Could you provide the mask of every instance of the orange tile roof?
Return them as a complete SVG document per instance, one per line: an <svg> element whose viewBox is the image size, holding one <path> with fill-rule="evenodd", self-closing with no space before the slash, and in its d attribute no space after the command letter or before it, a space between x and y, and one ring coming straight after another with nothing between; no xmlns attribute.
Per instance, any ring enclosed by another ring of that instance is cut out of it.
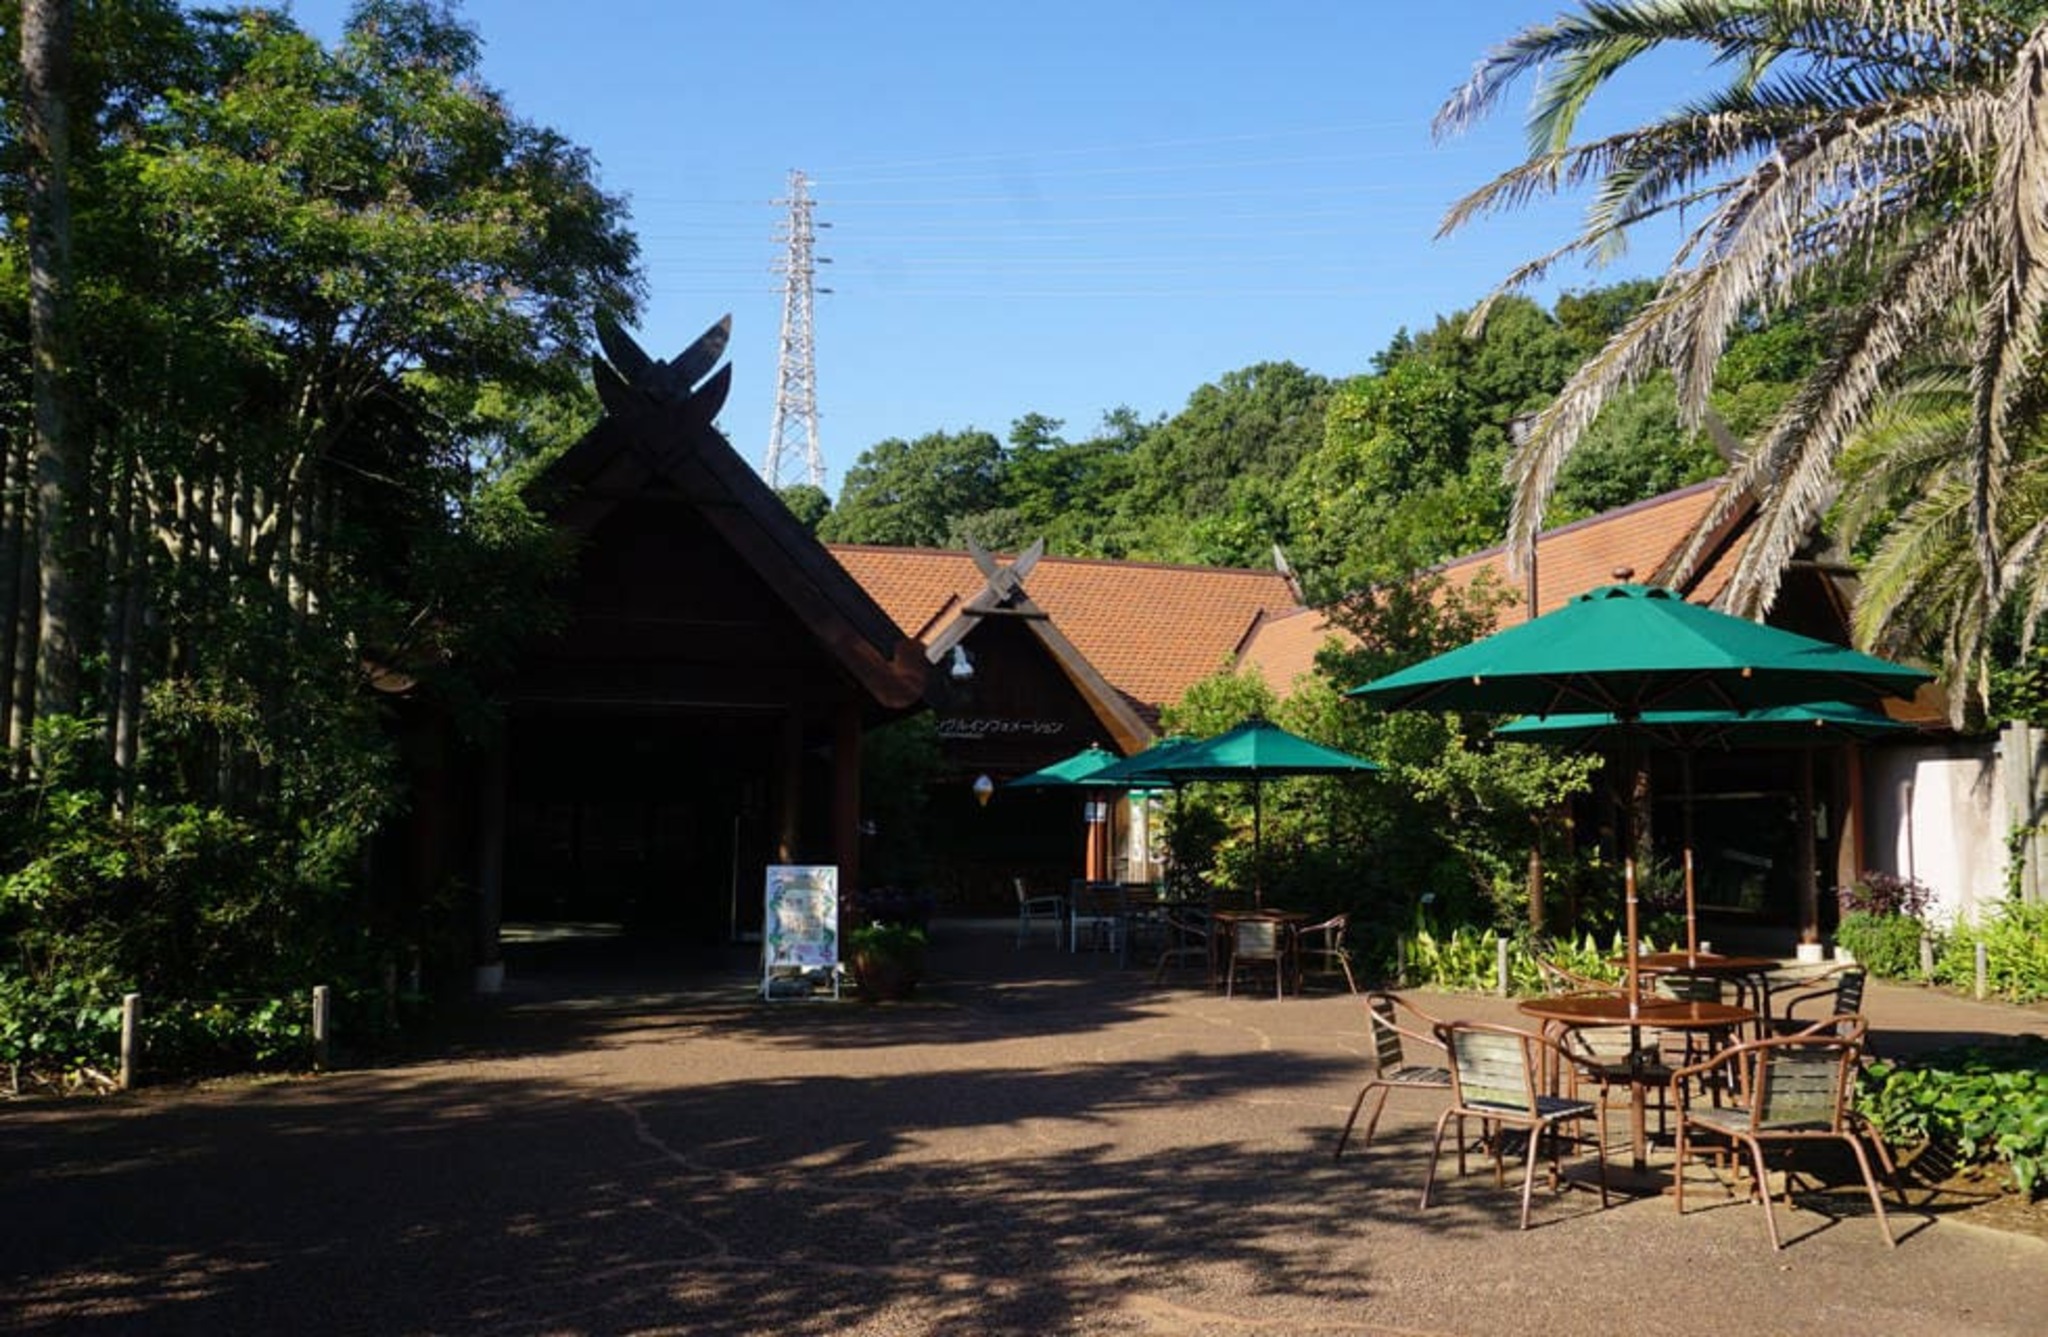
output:
<svg viewBox="0 0 2048 1337"><path fill-rule="evenodd" d="M1328 638L1350 639L1318 610L1302 607L1288 578L1278 571L1198 567L1047 556L1022 581L1029 596L1105 680L1148 711L1178 698L1193 684L1223 668L1255 668L1278 695L1289 695L1297 678L1313 670L1315 653ZM1612 582L1616 568L1632 568L1637 580L1648 580L1674 556L1711 504L1718 481L1708 481L1545 532L1538 538L1538 607L1546 613L1586 589ZM971 557L963 551L858 545L826 545L828 550L904 632L929 644L986 585ZM1500 626L1517 623L1526 616L1518 582L1507 577L1505 548L1496 547L1447 562L1440 570L1455 586L1468 586L1486 572L1518 595L1499 612ZM1707 603L1724 588L1744 541L1739 533L1684 592L1689 599Z"/></svg>
<svg viewBox="0 0 2048 1337"><path fill-rule="evenodd" d="M1278 571L1201 567L1046 556L1024 577L1023 585L1032 600L1112 686L1146 707L1177 700L1192 684L1234 663L1259 619L1299 611L1300 603L1287 577ZM987 583L969 555L962 551L828 544L828 549L902 630L929 643Z"/></svg>
<svg viewBox="0 0 2048 1337"><path fill-rule="evenodd" d="M1676 554L1712 503L1720 480L1709 480L1542 533L1537 545L1538 613L1549 612L1581 592L1614 582L1617 569L1632 569L1634 581L1648 581ZM1499 613L1501 626L1523 621L1526 615L1523 578L1508 576L1505 547L1496 547L1447 562L1439 571L1454 585L1467 588L1485 572L1516 596ZM1738 535L1683 592L1690 601L1710 604L1727 584L1744 539Z"/></svg>
<svg viewBox="0 0 2048 1337"><path fill-rule="evenodd" d="M1244 650L1243 663L1259 672L1271 690L1282 699L1289 696L1299 678L1314 671L1316 653L1333 637L1349 645L1353 639L1349 633L1331 625L1318 609L1300 608L1269 617L1258 626Z"/></svg>

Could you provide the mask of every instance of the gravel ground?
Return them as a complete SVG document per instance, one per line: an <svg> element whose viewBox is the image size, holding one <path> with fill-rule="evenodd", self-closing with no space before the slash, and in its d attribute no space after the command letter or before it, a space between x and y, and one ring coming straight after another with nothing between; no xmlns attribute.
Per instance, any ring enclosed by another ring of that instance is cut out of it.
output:
<svg viewBox="0 0 2048 1337"><path fill-rule="evenodd" d="M1435 1098L1396 1094L1370 1152L1332 1161L1333 1137L1366 1071L1359 1004L1344 993L1235 1001L1040 944L1018 950L1005 924L943 923L934 942L933 978L910 1004L758 1003L747 962L693 957L586 960L565 949L516 961L506 995L464 1017L429 1057L316 1077L0 1106L0 1330L29 1333L558 1334L1295 1334L1860 1333L2039 1336L2048 1315L2048 1240L1969 1224L1969 1199L1913 1189L1888 1250L1861 1195L1817 1194L1779 1220L1788 1247L1771 1252L1757 1205L1725 1198L1701 1173L1681 1219L1666 1196L1600 1202L1593 1192L1539 1190L1534 1230L1517 1232L1515 1191L1446 1161L1437 1203L1416 1208ZM1878 986L1868 1005L1875 1034L1909 1048L1955 1035L2041 1029L2042 1014ZM1440 1014L1511 1019L1497 999L1424 998Z"/></svg>

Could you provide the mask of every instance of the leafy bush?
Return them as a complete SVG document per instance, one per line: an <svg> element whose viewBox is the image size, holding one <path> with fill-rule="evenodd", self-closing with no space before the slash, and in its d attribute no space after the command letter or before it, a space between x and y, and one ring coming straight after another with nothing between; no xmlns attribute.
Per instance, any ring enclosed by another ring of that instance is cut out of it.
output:
<svg viewBox="0 0 2048 1337"><path fill-rule="evenodd" d="M1938 1051L1909 1062L1873 1061L1861 1078L1859 1104L1893 1145L1903 1146L1926 1140L1953 1147L1963 1163L2006 1165L2018 1190L2032 1198L2048 1187L2048 1039L2026 1035L2010 1041Z"/></svg>
<svg viewBox="0 0 2048 1337"><path fill-rule="evenodd" d="M2048 997L2048 904L2003 903L1979 922L1959 924L1945 936L1936 964L1936 980L1962 989L1975 987L1975 947L1980 942L1985 946L1989 989L1994 995L2016 1002L2034 1002Z"/></svg>
<svg viewBox="0 0 2048 1337"><path fill-rule="evenodd" d="M1433 926L1426 916L1418 916L1414 931L1403 938L1407 983L1430 983L1450 991L1491 992L1498 988L1498 944L1503 935L1487 927L1460 923L1446 932ZM1625 939L1618 934L1605 942L1588 932L1575 938L1510 938L1508 965L1510 991L1521 995L1546 992L1547 984L1535 965L1539 956L1589 980L1620 981L1624 971L1612 962L1625 953ZM1656 940L1646 935L1641 943L1643 952L1656 951Z"/></svg>
<svg viewBox="0 0 2048 1337"><path fill-rule="evenodd" d="M1448 990L1472 992L1490 991L1497 985L1497 932L1467 924L1456 925L1446 937L1431 929L1419 916L1416 930L1405 939L1406 980L1410 983L1429 983Z"/></svg>
<svg viewBox="0 0 2048 1337"><path fill-rule="evenodd" d="M1855 884L1837 889L1838 905L1844 917L1851 914L1904 916L1917 920L1922 919L1932 899L1932 889L1916 879L1878 871L1864 873Z"/></svg>
<svg viewBox="0 0 2048 1337"><path fill-rule="evenodd" d="M311 997L304 995L294 998L247 1000L224 999L201 1002L173 1002L159 1008L144 1006L140 1030L147 1071L194 1075L291 1067L308 1064L312 1058Z"/></svg>
<svg viewBox="0 0 2048 1337"><path fill-rule="evenodd" d="M109 1005L107 993L82 980L63 979L44 989L18 974L0 974L0 1063L5 1065L14 1084L37 1077L60 1086L71 1075L92 1071L110 1075L118 1068L121 1007L117 998Z"/></svg>
<svg viewBox="0 0 2048 1337"><path fill-rule="evenodd" d="M1901 979L1917 976L1920 968L1919 945L1926 928L1919 919L1907 915L1852 911L1843 916L1834 934L1838 945L1849 950L1857 962L1873 974L1885 978Z"/></svg>

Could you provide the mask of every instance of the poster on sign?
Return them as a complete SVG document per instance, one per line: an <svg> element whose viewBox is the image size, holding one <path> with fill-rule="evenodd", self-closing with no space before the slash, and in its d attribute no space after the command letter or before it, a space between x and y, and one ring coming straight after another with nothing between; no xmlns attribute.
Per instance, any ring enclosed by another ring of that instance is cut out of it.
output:
<svg viewBox="0 0 2048 1337"><path fill-rule="evenodd" d="M765 999L806 998L828 990L831 998L839 998L838 867L831 865L770 865L767 870L763 927L762 992Z"/></svg>

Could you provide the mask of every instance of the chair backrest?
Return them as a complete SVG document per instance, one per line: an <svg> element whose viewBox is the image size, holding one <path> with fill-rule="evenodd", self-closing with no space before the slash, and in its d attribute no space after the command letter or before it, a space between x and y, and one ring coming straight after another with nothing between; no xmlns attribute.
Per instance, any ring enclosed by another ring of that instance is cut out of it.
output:
<svg viewBox="0 0 2048 1337"><path fill-rule="evenodd" d="M1014 876L1013 883L1017 899L1020 905L1030 899L1025 880L1023 876Z"/></svg>
<svg viewBox="0 0 2048 1337"><path fill-rule="evenodd" d="M1539 1037L1507 1027L1452 1021L1438 1028L1451 1055L1451 1069L1455 1098L1460 1105L1487 1105L1534 1113L1538 1109Z"/></svg>
<svg viewBox="0 0 2048 1337"><path fill-rule="evenodd" d="M1161 917L1168 931L1181 945L1206 944L1210 938L1210 924L1206 911L1197 908L1183 907L1171 907L1162 911Z"/></svg>
<svg viewBox="0 0 2048 1337"><path fill-rule="evenodd" d="M1248 918L1235 921L1232 947L1236 957L1248 960L1277 960L1279 955L1279 924L1277 920L1262 918Z"/></svg>
<svg viewBox="0 0 2048 1337"><path fill-rule="evenodd" d="M1557 995L1588 993L1609 993L1618 992L1615 985L1580 975L1542 956L1536 956L1534 960L1538 975L1546 993Z"/></svg>
<svg viewBox="0 0 2048 1337"><path fill-rule="evenodd" d="M1077 881L1070 897L1070 902L1076 915L1084 917L1093 916L1109 916L1119 913L1124 906L1120 884L1109 882Z"/></svg>
<svg viewBox="0 0 2048 1337"><path fill-rule="evenodd" d="M1861 1013L1867 973L1858 967L1844 971L1837 979L1834 1000L1834 1013L1839 1014Z"/></svg>
<svg viewBox="0 0 2048 1337"><path fill-rule="evenodd" d="M1703 1002L1722 1002L1724 996L1723 981L1718 977L1675 972L1660 974L1654 982L1654 991L1661 997L1682 1001Z"/></svg>
<svg viewBox="0 0 2048 1337"><path fill-rule="evenodd" d="M1316 946L1323 949L1334 949L1341 946L1348 930L1348 913L1338 913L1318 923L1305 926L1299 931L1304 938L1314 937Z"/></svg>
<svg viewBox="0 0 2048 1337"><path fill-rule="evenodd" d="M1575 1059L1604 1066L1627 1063L1637 1048L1629 1027L1622 1026L1579 1026L1563 1031L1560 1043L1566 1054Z"/></svg>
<svg viewBox="0 0 2048 1337"><path fill-rule="evenodd" d="M1405 1065L1403 1039L1397 1012L1398 1000L1392 995L1381 991L1367 994L1366 1003L1376 1065L1383 1072L1391 1072Z"/></svg>
<svg viewBox="0 0 2048 1337"><path fill-rule="evenodd" d="M1761 1132L1775 1130L1841 1130L1849 1098L1859 1046L1854 1039L1830 1035L1813 1035L1756 1041L1750 1077L1754 1094L1751 1106L1751 1129Z"/></svg>

